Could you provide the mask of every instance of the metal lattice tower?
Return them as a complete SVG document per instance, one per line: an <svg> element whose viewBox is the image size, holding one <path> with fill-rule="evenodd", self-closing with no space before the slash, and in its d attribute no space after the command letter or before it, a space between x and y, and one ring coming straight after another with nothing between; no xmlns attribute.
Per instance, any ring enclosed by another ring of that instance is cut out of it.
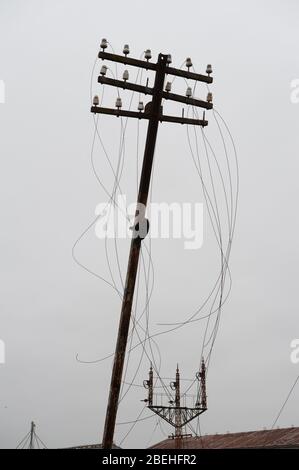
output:
<svg viewBox="0 0 299 470"><path fill-rule="evenodd" d="M170 389L175 392L175 396L174 401L168 401L168 405L158 404L154 394L154 379L152 365L150 368L149 375L149 379L144 381L143 385L148 391L148 398L144 400L147 404L148 408L169 424L175 428L175 432L173 436L175 440L175 448L179 449L182 448L182 440L185 436L183 433L183 427L207 410L206 379L206 369L204 359L202 359L200 371L195 375L199 383L199 393L196 401L194 407L182 406L182 398L180 384L180 374L178 365L177 365L175 381L170 383Z"/></svg>

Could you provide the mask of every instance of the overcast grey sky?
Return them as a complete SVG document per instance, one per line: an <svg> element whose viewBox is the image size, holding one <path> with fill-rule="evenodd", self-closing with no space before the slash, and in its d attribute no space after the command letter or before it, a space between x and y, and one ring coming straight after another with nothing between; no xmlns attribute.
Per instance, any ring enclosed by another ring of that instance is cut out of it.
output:
<svg viewBox="0 0 299 470"><path fill-rule="evenodd" d="M1 297L0 338L6 343L6 363L0 366L0 448L14 448L28 431L31 419L37 423L37 432L49 448L98 442L102 432L111 367L109 362L85 366L75 361L76 353L90 361L113 351L120 308L119 300L112 290L77 266L71 258L72 244L93 218L96 205L106 199L91 170L90 151L93 133L93 120L89 111L90 76L101 38L106 36L117 52L121 53L123 44L128 42L135 57L146 48L151 48L155 57L160 52L172 54L175 66L179 66L190 55L198 71L204 72L207 62L213 65L215 83L211 86L216 106L229 124L238 149L240 172L240 194L238 218L231 260L233 286L230 298L224 307L208 379L209 410L201 418L202 433L255 430L270 426L299 370L290 360L290 341L299 337L297 294L298 290L298 134L299 104L290 103L291 81L299 77L298 41L299 37L299 5L295 0L267 1L150 1L103 2L92 0L0 0L0 77L6 84L6 103L0 104L1 194ZM201 287L215 277L212 248L207 240L198 252L188 252L175 242L155 239L153 246L156 281L151 311L154 321L185 318L202 299ZM190 162L184 130L162 125L157 148L153 198L157 201L186 201L196 199L196 179ZM178 360L185 378L193 375L199 360L201 327L199 323L159 340L163 361L163 375L173 374ZM103 247L92 232L79 247L80 259L100 273L106 273ZM155 420L148 420L138 425L124 443L124 447L148 446ZM145 390L133 389L118 418L123 421L135 419L142 406ZM298 386L279 420L279 426L299 425L298 406L299 391ZM108 117L104 128L108 143L113 139L116 123ZM115 442L120 442L127 429L119 425ZM125 273L127 245L121 250L122 269ZM99 154L98 166L103 179L108 178ZM151 443L164 438L158 428ZM146 378L148 365L145 360L140 378Z"/></svg>

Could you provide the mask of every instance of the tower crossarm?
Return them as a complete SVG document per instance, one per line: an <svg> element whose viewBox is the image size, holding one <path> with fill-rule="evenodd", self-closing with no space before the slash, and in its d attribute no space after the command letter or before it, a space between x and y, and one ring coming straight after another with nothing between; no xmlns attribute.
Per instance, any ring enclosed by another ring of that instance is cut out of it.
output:
<svg viewBox="0 0 299 470"><path fill-rule="evenodd" d="M179 410L181 418L181 426L185 425L197 417L205 411L206 411L206 408L198 407L194 408L182 407L177 407L155 406L148 406L148 408L167 422L174 427L176 427L175 416L176 418L176 412Z"/></svg>

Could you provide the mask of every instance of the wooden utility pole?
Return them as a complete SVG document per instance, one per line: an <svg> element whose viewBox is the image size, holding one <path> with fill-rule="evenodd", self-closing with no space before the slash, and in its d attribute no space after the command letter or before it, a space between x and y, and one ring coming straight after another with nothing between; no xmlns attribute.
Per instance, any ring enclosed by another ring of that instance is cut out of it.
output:
<svg viewBox="0 0 299 470"><path fill-rule="evenodd" d="M134 292L136 278L141 244L141 237L137 236L133 236L131 244L125 286L118 333L112 373L110 389L103 439L103 448L111 449L112 445L120 390L128 336ZM157 134L165 73L167 56L160 54L158 61L155 80L153 98L151 108L151 116L149 121L141 176L135 217L141 222L146 213L140 214L140 211L144 211L147 203L152 167L155 146Z"/></svg>
<svg viewBox="0 0 299 470"><path fill-rule="evenodd" d="M170 93L170 89L163 91L166 73L209 83L213 82L209 75L201 75L169 67L169 55L159 54L158 60L156 64L127 57L127 53L123 56L112 54L105 52L105 41L103 47L103 51L99 52L99 58L155 71L154 87L143 86L128 82L126 78L122 81L106 77L106 69L102 67L101 74L98 78L99 83L130 90L152 96L152 101L145 106L144 112L138 112L121 110L121 100L116 103L117 109L98 107L99 101L96 96L91 111L97 113L145 119L149 120L142 168L139 187L133 234L131 242L126 279L117 339L108 402L102 445L103 449L111 449L112 447L120 391L127 344L135 285L142 239L146 236L148 229L148 222L145 218L145 213L148 197L156 141L159 121L163 121L204 126L208 124L205 120L194 119L172 116L164 116L162 108L162 98L208 109L213 108L210 100L206 101L194 99L188 93L186 97Z"/></svg>

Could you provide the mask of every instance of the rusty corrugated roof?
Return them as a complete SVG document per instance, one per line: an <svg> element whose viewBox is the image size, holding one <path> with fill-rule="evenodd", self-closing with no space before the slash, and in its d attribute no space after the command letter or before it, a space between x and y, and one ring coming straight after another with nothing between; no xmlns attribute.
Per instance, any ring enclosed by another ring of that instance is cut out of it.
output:
<svg viewBox="0 0 299 470"><path fill-rule="evenodd" d="M280 448L284 447L299 448L299 427L290 427L292 428L287 428L268 430L263 430L246 432L206 435L199 437L191 437L183 439L183 448L190 449L200 449L205 448L209 449L238 448L261 448L265 447L270 448ZM174 439L167 439L151 447L152 448L170 449L174 448Z"/></svg>

